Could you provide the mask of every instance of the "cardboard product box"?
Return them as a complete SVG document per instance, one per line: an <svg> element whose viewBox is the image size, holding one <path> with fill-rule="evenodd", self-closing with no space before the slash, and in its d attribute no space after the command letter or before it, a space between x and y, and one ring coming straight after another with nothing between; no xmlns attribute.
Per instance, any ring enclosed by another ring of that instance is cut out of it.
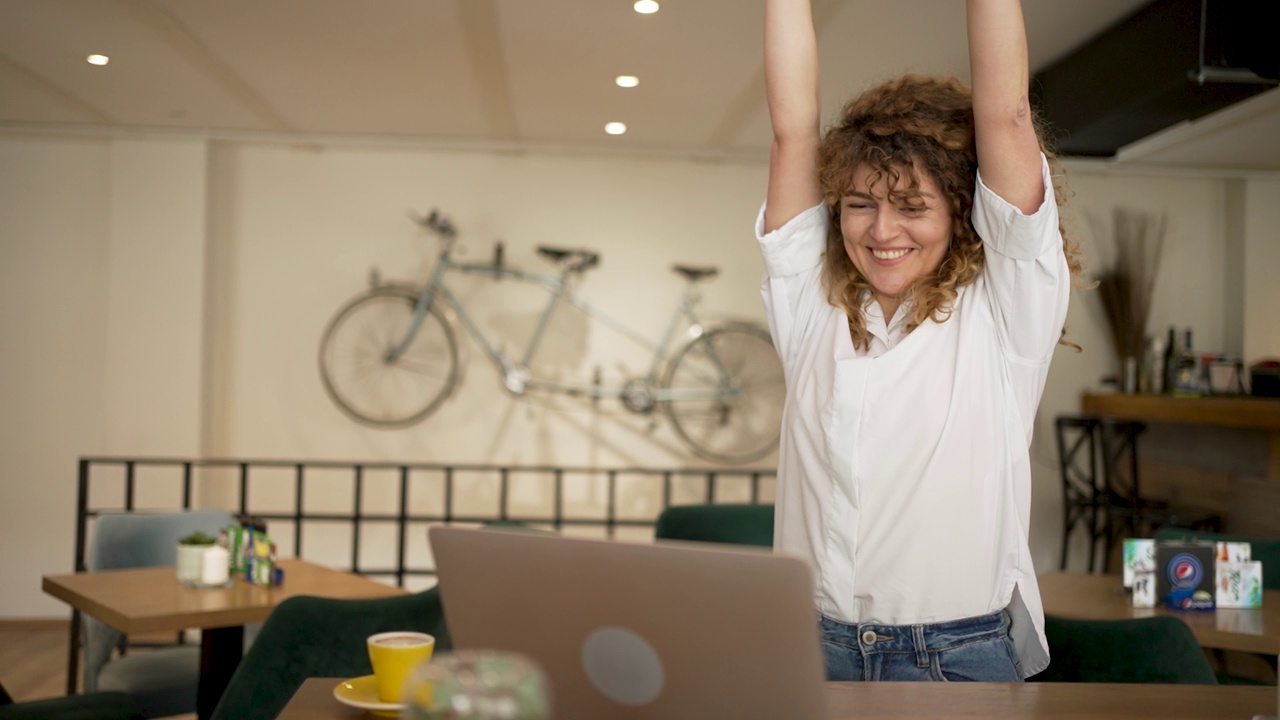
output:
<svg viewBox="0 0 1280 720"><path fill-rule="evenodd" d="M1156 608L1155 571L1141 571L1134 573L1131 598L1132 606L1136 608Z"/></svg>
<svg viewBox="0 0 1280 720"><path fill-rule="evenodd" d="M1216 544L1216 560L1219 564L1224 563L1243 563L1251 561L1251 543L1247 542L1218 541Z"/></svg>
<svg viewBox="0 0 1280 720"><path fill-rule="evenodd" d="M1262 564L1259 560L1247 562L1219 562L1216 567L1215 602L1217 607L1228 608L1259 608L1262 603Z"/></svg>
<svg viewBox="0 0 1280 720"><path fill-rule="evenodd" d="M1156 567L1155 552L1155 541L1151 539L1124 539L1123 544L1123 556L1124 560L1123 575L1123 585L1127 588L1133 587L1136 574L1143 573L1153 573Z"/></svg>
<svg viewBox="0 0 1280 720"><path fill-rule="evenodd" d="M1172 610L1209 611L1215 609L1215 586L1216 544L1212 542L1157 542L1156 547L1156 599Z"/></svg>

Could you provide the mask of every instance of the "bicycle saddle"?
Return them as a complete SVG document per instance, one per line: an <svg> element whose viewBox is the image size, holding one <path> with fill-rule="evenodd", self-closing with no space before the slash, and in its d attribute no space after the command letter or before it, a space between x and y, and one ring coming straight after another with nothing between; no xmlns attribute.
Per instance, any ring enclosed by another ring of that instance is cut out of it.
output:
<svg viewBox="0 0 1280 720"><path fill-rule="evenodd" d="M715 277L718 273L718 268L712 267L694 267L678 265L673 265L672 270L691 281L697 281L701 279Z"/></svg>
<svg viewBox="0 0 1280 720"><path fill-rule="evenodd" d="M558 264L563 264L573 271L582 271L595 266L599 263L599 255L593 252L577 249L554 248L546 246L537 246L537 252L545 257Z"/></svg>

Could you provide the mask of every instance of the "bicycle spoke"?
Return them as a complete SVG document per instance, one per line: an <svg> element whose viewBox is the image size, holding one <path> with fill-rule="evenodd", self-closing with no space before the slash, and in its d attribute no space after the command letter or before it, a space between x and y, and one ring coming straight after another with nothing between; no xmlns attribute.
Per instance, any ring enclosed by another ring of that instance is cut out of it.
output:
<svg viewBox="0 0 1280 720"><path fill-rule="evenodd" d="M326 332L321 351L321 370L326 389L341 409L358 420L378 425L403 425L417 420L434 410L448 394L457 380L456 346L451 332L435 313L427 313L408 346L393 361L388 358L402 345L413 323L415 298L404 290L386 289L373 291L352 302L335 317Z"/></svg>
<svg viewBox="0 0 1280 720"><path fill-rule="evenodd" d="M785 394L781 367L767 333L755 328L736 326L712 330L681 350L673 360L664 379L664 387L670 398L666 410L678 434L702 457L727 462L741 462L760 458L775 448Z"/></svg>

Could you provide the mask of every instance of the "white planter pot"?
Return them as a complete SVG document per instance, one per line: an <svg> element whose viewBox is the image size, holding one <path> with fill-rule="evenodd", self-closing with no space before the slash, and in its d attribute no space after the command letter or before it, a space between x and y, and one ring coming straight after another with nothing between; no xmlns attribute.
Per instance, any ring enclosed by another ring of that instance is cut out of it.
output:
<svg viewBox="0 0 1280 720"><path fill-rule="evenodd" d="M197 545L178 544L177 548L176 571L178 581L189 586L200 586L202 582L203 558L206 551L214 546L213 544Z"/></svg>

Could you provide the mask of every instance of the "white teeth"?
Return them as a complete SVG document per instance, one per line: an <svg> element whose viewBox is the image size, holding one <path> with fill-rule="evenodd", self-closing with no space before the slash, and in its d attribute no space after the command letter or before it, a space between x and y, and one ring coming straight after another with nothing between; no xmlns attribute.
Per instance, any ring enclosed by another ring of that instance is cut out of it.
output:
<svg viewBox="0 0 1280 720"><path fill-rule="evenodd" d="M888 251L871 250L872 253L875 258L883 260L890 260L900 258L910 251L908 249L902 249L898 250Z"/></svg>

